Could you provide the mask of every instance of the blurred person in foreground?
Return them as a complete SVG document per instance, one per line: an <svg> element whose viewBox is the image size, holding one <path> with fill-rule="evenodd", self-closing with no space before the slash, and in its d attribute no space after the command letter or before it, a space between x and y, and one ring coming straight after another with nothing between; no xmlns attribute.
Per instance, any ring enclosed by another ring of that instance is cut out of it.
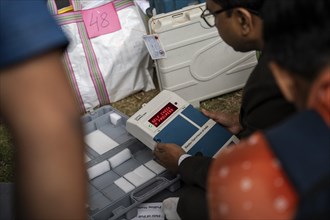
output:
<svg viewBox="0 0 330 220"><path fill-rule="evenodd" d="M68 43L66 38L49 13L46 6L46 1L41 0L29 1L21 1L1 0L0 6L0 113L2 118L12 132L17 148L16 162L15 199L15 218L21 219L87 219L85 208L87 197L87 179L85 175L83 136L79 112L61 60L61 55Z"/></svg>
<svg viewBox="0 0 330 220"><path fill-rule="evenodd" d="M222 152L212 165L208 177L208 203L211 220L227 219L330 219L330 213L330 52L330 2L326 0L311 1L307 0L270 0L265 3L263 11L265 49L269 56L269 65L286 99L295 104L300 112L283 123L271 129L253 134L250 138Z"/></svg>

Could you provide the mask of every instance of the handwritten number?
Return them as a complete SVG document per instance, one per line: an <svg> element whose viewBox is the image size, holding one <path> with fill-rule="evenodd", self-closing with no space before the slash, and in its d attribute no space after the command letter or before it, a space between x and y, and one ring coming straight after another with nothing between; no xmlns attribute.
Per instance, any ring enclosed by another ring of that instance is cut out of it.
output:
<svg viewBox="0 0 330 220"><path fill-rule="evenodd" d="M105 28L109 26L110 23L107 18L108 16L109 15L105 12L104 12L100 15L101 19L100 18L101 22L99 23L98 15L95 16L95 18L94 18L94 14L93 12L90 20L90 26L96 25L97 30L98 32L100 31L100 27L98 26L101 26L101 28Z"/></svg>
<svg viewBox="0 0 330 220"><path fill-rule="evenodd" d="M102 18L101 26L104 28L107 28L105 27L109 26L109 21L106 19L108 14L104 12L99 16Z"/></svg>
<svg viewBox="0 0 330 220"><path fill-rule="evenodd" d="M95 21L93 21L93 17L94 13L93 12L91 18L90 22L90 26L96 25L98 31L99 31L98 18L98 16L96 16Z"/></svg>

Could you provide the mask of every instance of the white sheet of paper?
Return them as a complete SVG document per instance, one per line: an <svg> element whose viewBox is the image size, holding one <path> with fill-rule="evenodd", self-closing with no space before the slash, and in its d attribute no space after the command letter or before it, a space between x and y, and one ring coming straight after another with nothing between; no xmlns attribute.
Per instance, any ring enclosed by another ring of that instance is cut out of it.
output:
<svg viewBox="0 0 330 220"><path fill-rule="evenodd" d="M99 130L96 130L90 133L85 136L85 143L91 148L99 154L101 155L110 150L114 148L119 145L116 141L115 141Z"/></svg>
<svg viewBox="0 0 330 220"><path fill-rule="evenodd" d="M156 175L147 168L144 166L142 165L138 167L134 170L134 174L135 173L140 176L146 178L148 180L149 180L156 176Z"/></svg>
<svg viewBox="0 0 330 220"><path fill-rule="evenodd" d="M164 220L165 218L164 212L162 210L162 203L141 203L137 208L137 212L138 212L136 217L131 220Z"/></svg>
<svg viewBox="0 0 330 220"><path fill-rule="evenodd" d="M132 184L125 179L125 178L122 177L120 178L113 182L126 193L130 192L131 191L135 188Z"/></svg>
<svg viewBox="0 0 330 220"><path fill-rule="evenodd" d="M128 173L123 176L130 182L137 187L141 185L151 179L156 176L156 175L145 167L145 166L142 165L140 166L131 172Z"/></svg>
<svg viewBox="0 0 330 220"><path fill-rule="evenodd" d="M160 165L160 164L153 160L151 160L146 163L144 165L158 175L159 174L165 171L166 169L166 168Z"/></svg>
<svg viewBox="0 0 330 220"><path fill-rule="evenodd" d="M125 180L126 179L135 186L137 187L141 185L145 182L147 181L142 177L138 176L137 174L132 171L133 172L130 172L124 175Z"/></svg>

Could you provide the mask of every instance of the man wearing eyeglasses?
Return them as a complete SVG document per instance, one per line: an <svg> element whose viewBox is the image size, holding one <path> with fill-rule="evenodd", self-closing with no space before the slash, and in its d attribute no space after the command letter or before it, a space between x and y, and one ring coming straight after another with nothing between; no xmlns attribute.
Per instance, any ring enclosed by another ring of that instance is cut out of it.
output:
<svg viewBox="0 0 330 220"><path fill-rule="evenodd" d="M207 116L215 120L234 134L241 138L247 137L256 130L262 130L272 126L286 118L290 115L295 112L295 108L285 100L278 87L266 63L266 54L262 54L260 58L257 66L251 74L247 82L245 87L240 111L240 115L232 115L221 112L210 112L203 109L202 112ZM208 219L205 189L208 170L209 166L212 162L212 158L187 155L181 148L174 144L159 143L155 149L154 153L159 162L168 169L175 173L179 173L186 185L186 189L180 198L171 198L164 200L163 205L167 219ZM223 40L237 51L244 52L256 50L261 52L263 48L262 30L263 20L262 22L261 9L265 0L206 0L206 7L201 16L208 26L217 28L219 34Z"/></svg>
<svg viewBox="0 0 330 220"><path fill-rule="evenodd" d="M251 74L247 82L245 87L240 111L240 115L230 115L220 112L214 113L203 110L205 114L224 126L233 133L242 138L246 137L257 130L262 130L270 127L286 118L295 111L294 106L286 101L280 91L273 77L266 64L266 55L262 54L259 60L259 64ZM262 51L263 46L262 33L262 18L259 12L263 4L264 0L241 0L237 1L223 0L207 0L207 8L201 15L204 20L210 27L215 26L218 30L219 34L223 40L237 51L244 52L255 50Z"/></svg>

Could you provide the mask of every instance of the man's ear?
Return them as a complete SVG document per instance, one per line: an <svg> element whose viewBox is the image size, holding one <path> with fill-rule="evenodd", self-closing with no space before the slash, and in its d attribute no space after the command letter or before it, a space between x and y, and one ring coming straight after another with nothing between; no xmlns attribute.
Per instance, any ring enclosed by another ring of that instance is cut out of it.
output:
<svg viewBox="0 0 330 220"><path fill-rule="evenodd" d="M311 94L309 98L309 105L317 105L314 103L321 103L328 111L330 108L330 66L326 68L325 68L313 84L311 91Z"/></svg>
<svg viewBox="0 0 330 220"><path fill-rule="evenodd" d="M236 17L240 27L241 33L243 36L247 36L251 31L253 27L252 15L251 14L249 11L243 8L236 8L238 9L234 10L235 16Z"/></svg>
<svg viewBox="0 0 330 220"><path fill-rule="evenodd" d="M323 94L320 94L320 96L322 100L328 107L329 110L330 108L330 67L328 67L323 73L321 76L323 78L320 80L324 83L321 83L321 89Z"/></svg>
<svg viewBox="0 0 330 220"><path fill-rule="evenodd" d="M276 81L282 92L282 93L288 101L293 102L295 98L294 95L294 86L295 84L294 80L287 71L281 67L275 62L274 63L273 61L269 63L269 67L276 80Z"/></svg>

